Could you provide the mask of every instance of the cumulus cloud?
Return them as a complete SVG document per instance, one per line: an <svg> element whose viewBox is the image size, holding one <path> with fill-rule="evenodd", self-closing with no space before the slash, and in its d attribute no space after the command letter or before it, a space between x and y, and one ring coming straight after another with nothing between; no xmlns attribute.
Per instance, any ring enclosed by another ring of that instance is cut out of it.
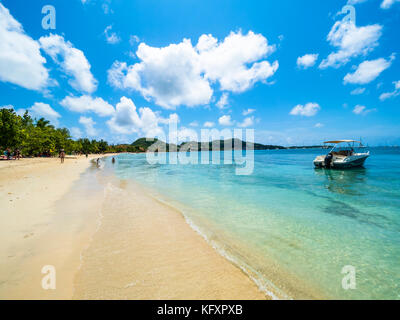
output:
<svg viewBox="0 0 400 320"><path fill-rule="evenodd" d="M40 45L25 33L21 24L10 14L9 10L0 3L0 81L7 82L32 90L42 90L47 86L49 78L48 70L44 66L46 59L40 54Z"/></svg>
<svg viewBox="0 0 400 320"><path fill-rule="evenodd" d="M192 106L206 104L210 101L213 92L208 82L202 77L196 54L189 40L185 40L177 45L173 44L167 47L161 48L154 48L141 43L136 53L141 62L128 67L126 63L115 62L112 67L108 72L108 79L111 84L117 87L131 89L138 91L147 99L154 99L155 103L167 109L173 109L177 106L182 105Z"/></svg>
<svg viewBox="0 0 400 320"><path fill-rule="evenodd" d="M321 108L318 103L308 103L305 105L297 105L291 110L290 115L296 115L304 116L308 117L315 116Z"/></svg>
<svg viewBox="0 0 400 320"><path fill-rule="evenodd" d="M307 54L305 55L297 58L297 66L300 68L306 69L310 67L314 66L318 58L319 54Z"/></svg>
<svg viewBox="0 0 400 320"><path fill-rule="evenodd" d="M81 129L77 127L73 127L70 129L70 133L73 138L78 139L82 137L83 135Z"/></svg>
<svg viewBox="0 0 400 320"><path fill-rule="evenodd" d="M108 25L104 31L104 34L107 42L110 44L116 44L120 42L121 40L121 38L114 32L112 32L112 25Z"/></svg>
<svg viewBox="0 0 400 320"><path fill-rule="evenodd" d="M267 60L262 60L274 51L276 47L268 45L267 39L259 34L255 34L251 31L244 36L240 31L236 33L232 32L222 42L210 35L202 35L199 39L197 45L193 46L188 38L177 44L171 44L165 47L158 48L149 46L144 43L140 43L136 54L140 62L129 66L124 62L116 61L108 72L108 82L117 88L135 90L141 93L148 100L152 99L157 104L168 109L173 109L180 105L192 106L208 104L213 94L212 84L217 83L222 91L239 92L246 91L259 81L265 81L275 73L279 65L277 61L271 64Z"/></svg>
<svg viewBox="0 0 400 320"><path fill-rule="evenodd" d="M229 101L228 102L229 95L227 93L223 93L221 97L217 103L216 102L216 106L220 109L224 109L227 106Z"/></svg>
<svg viewBox="0 0 400 320"><path fill-rule="evenodd" d="M320 123L316 123L314 127L316 128L320 128L324 127L324 124Z"/></svg>
<svg viewBox="0 0 400 320"><path fill-rule="evenodd" d="M72 77L69 81L69 83L75 90L88 93L94 92L97 88L97 81L93 76L90 70L91 66L82 51L73 47L72 43L65 41L63 37L58 35L50 34L49 36L41 37L39 41L43 50L54 60L54 62L61 66L62 70L68 75Z"/></svg>
<svg viewBox="0 0 400 320"><path fill-rule="evenodd" d="M172 114L168 119L164 119L147 107L140 108L137 110L136 106L132 100L123 96L117 105L113 117L106 123L113 132L121 134L126 134L139 133L143 134L147 137L153 137L161 133L160 124L166 124L170 121L178 122L179 118L177 114Z"/></svg>
<svg viewBox="0 0 400 320"><path fill-rule="evenodd" d="M96 122L94 122L92 118L88 117L81 116L79 120L79 123L83 125L88 136L93 137L97 135L98 133L97 129L95 129L94 124L95 126Z"/></svg>
<svg viewBox="0 0 400 320"><path fill-rule="evenodd" d="M379 58L379 59L367 61L362 62L353 73L348 73L344 78L344 83L361 84L366 84L371 82L377 78L382 72L391 66L392 59L388 60L383 58Z"/></svg>
<svg viewBox="0 0 400 320"><path fill-rule="evenodd" d="M68 96L63 99L60 103L62 106L74 112L84 113L91 112L95 113L102 117L106 116L110 116L114 114L114 109L112 105L105 101L101 98L94 98L88 95L84 95L79 97L72 96Z"/></svg>
<svg viewBox="0 0 400 320"><path fill-rule="evenodd" d="M219 124L223 126L231 126L235 123L232 120L230 115L225 115L221 116L218 120Z"/></svg>
<svg viewBox="0 0 400 320"><path fill-rule="evenodd" d="M275 73L279 66L278 60L271 63L266 60L259 61L275 51L275 45L269 45L267 39L260 34L256 34L250 31L244 36L240 31L236 33L232 31L221 43L210 34L201 36L196 47L199 53L202 69L204 69L206 78L212 81L218 81L222 90L230 91L239 93L247 90L253 86L257 81L265 81Z"/></svg>
<svg viewBox="0 0 400 320"><path fill-rule="evenodd" d="M46 119L51 121L54 125L58 125L58 119L62 116L56 111L48 104L36 102L28 111L34 116L39 118L41 117L46 118Z"/></svg>
<svg viewBox="0 0 400 320"><path fill-rule="evenodd" d="M327 41L333 46L337 48L337 51L329 54L327 58L322 61L319 68L324 69L324 68L333 67L337 68L349 62L350 59L361 55L365 55L374 50L374 48L378 46L378 40L380 39L382 32L382 26L377 24L360 27L357 27L354 22L345 20L343 20L336 22L328 34Z"/></svg>
<svg viewBox="0 0 400 320"><path fill-rule="evenodd" d="M242 121L244 122L239 123L238 126L241 127L246 128L254 125L254 117L247 117Z"/></svg>
<svg viewBox="0 0 400 320"><path fill-rule="evenodd" d="M204 127L209 128L211 128L215 126L215 123L213 122L208 121L204 123Z"/></svg>
<svg viewBox="0 0 400 320"><path fill-rule="evenodd" d="M18 109L16 110L12 105L0 107L1 108L13 108L17 114L22 116L27 110L31 116L38 119L41 118L45 118L45 119L50 121L53 125L58 126L59 122L59 118L61 118L61 115L56 111L48 104L43 103L39 102L35 102L32 106L26 109Z"/></svg>
<svg viewBox="0 0 400 320"><path fill-rule="evenodd" d="M380 6L383 9L387 9L391 8L392 5L396 2L400 2L400 0L383 0L383 1Z"/></svg>
<svg viewBox="0 0 400 320"><path fill-rule="evenodd" d="M387 100L387 99L395 97L399 95L400 95L400 79L399 81L393 82L393 83L395 87L394 91L390 92L382 93L379 98L380 98L381 101Z"/></svg>

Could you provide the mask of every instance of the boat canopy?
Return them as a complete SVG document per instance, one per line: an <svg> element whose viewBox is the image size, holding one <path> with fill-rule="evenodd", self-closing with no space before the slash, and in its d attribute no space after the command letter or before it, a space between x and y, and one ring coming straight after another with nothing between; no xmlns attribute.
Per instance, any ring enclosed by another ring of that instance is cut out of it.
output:
<svg viewBox="0 0 400 320"><path fill-rule="evenodd" d="M333 144L344 143L353 143L351 142L361 143L360 141L350 140L336 140L332 141L328 141L324 142L325 144L329 143Z"/></svg>

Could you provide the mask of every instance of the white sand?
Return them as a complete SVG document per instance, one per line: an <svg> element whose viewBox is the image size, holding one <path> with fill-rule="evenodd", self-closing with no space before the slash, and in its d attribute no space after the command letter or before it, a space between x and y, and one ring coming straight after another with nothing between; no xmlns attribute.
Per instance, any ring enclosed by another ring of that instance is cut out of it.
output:
<svg viewBox="0 0 400 320"><path fill-rule="evenodd" d="M104 299L263 299L267 298L243 272L220 255L199 235L191 229L179 212L153 199L137 186L114 185L88 182L82 174L91 164L84 156L77 159L69 159L61 166L58 159L29 159L0 163L0 299ZM42 275L41 268L45 265L56 266L57 290L43 290L41 284ZM132 201L118 202L119 197L124 197Z"/></svg>

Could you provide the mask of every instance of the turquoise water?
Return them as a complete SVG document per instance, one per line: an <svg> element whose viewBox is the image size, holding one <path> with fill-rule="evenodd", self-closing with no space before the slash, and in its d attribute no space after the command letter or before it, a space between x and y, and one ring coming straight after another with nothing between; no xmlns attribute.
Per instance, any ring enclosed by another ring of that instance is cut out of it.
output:
<svg viewBox="0 0 400 320"><path fill-rule="evenodd" d="M251 275L261 287L281 298L385 299L400 299L400 148L371 148L371 156L367 161L364 168L345 171L337 170L314 169L312 163L316 155L325 154L327 150L285 150L255 151L254 174L247 176L235 176L235 165L152 165L147 162L144 154L119 155L114 166L108 158L106 166L113 169L120 179L132 179L151 189L182 211L189 220L222 252L227 255ZM356 288L348 290L342 288L342 267L352 265L356 272Z"/></svg>

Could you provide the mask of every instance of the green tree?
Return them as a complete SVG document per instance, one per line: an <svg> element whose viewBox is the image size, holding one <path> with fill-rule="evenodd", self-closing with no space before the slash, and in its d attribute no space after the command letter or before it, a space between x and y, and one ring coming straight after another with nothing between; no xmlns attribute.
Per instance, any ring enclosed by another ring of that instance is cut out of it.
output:
<svg viewBox="0 0 400 320"><path fill-rule="evenodd" d="M16 114L14 110L10 109L2 108L0 111L0 146L3 150L9 148L16 148L21 142L23 137L22 130L22 121L21 117Z"/></svg>

